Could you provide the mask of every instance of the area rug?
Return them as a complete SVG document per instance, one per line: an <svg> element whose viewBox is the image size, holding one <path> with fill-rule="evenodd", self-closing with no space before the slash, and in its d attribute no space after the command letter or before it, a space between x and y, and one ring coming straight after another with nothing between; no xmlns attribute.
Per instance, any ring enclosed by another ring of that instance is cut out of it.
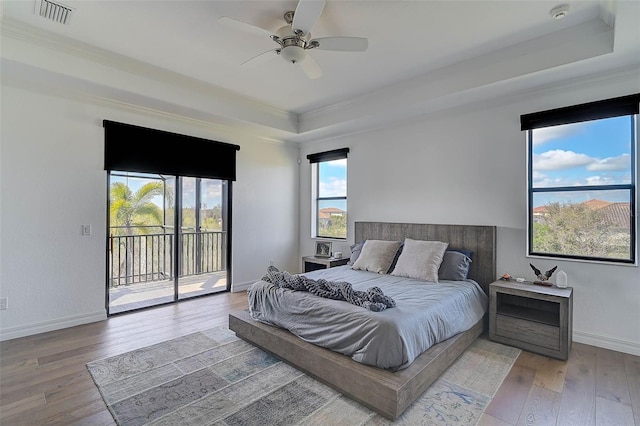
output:
<svg viewBox="0 0 640 426"><path fill-rule="evenodd" d="M471 425L476 424L521 351L479 337L394 423L305 374L237 337L235 333L224 327L218 327L86 364L87 368L118 425L126 426L147 425L220 425L404 425Z"/></svg>

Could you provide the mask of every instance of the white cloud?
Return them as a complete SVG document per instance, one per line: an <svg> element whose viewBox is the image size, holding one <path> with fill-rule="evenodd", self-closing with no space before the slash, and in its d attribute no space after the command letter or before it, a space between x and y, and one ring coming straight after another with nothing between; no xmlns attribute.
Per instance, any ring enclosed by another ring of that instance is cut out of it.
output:
<svg viewBox="0 0 640 426"><path fill-rule="evenodd" d="M595 175L597 176L589 176L585 178L586 184L587 185L591 185L595 186L600 185L610 185L619 183L618 180L612 177L606 176L601 176Z"/></svg>
<svg viewBox="0 0 640 426"><path fill-rule="evenodd" d="M319 184L319 192L322 197L330 197L345 196L347 188L347 183L345 179L331 178L327 181L321 181Z"/></svg>
<svg viewBox="0 0 640 426"><path fill-rule="evenodd" d="M595 160L595 162L587 166L587 170L592 171L619 171L626 170L630 169L630 154L624 154L617 157L611 157L600 160Z"/></svg>
<svg viewBox="0 0 640 426"><path fill-rule="evenodd" d="M547 175L543 173L537 172L539 171L534 171L532 175L533 182L533 186L536 187L543 187L556 186L557 184L557 180L551 178Z"/></svg>
<svg viewBox="0 0 640 426"><path fill-rule="evenodd" d="M590 165L596 161L598 161L585 154L576 153L572 151L556 150L551 150L534 156L533 162L535 170L559 170Z"/></svg>
<svg viewBox="0 0 640 426"><path fill-rule="evenodd" d="M579 179L568 177L555 177L555 178L543 175L534 178L534 187L540 188L543 187L562 187L569 186L582 185L587 184Z"/></svg>
<svg viewBox="0 0 640 426"><path fill-rule="evenodd" d="M533 176L532 176L534 180L545 179L547 178L547 175L536 170L537 171L533 171Z"/></svg>
<svg viewBox="0 0 640 426"><path fill-rule="evenodd" d="M533 145L540 145L550 141L567 137L581 132L584 123L570 123L570 124L541 128L533 130Z"/></svg>
<svg viewBox="0 0 640 426"><path fill-rule="evenodd" d="M609 185L630 182L630 174L626 172L625 176L615 172L630 170L630 158L629 154L602 159L594 158L584 154L561 150L551 150L535 156L534 161L533 186L538 187L554 187L581 185ZM574 173L563 174L563 170L584 167L579 176ZM589 175L588 172L600 172ZM559 172L553 174L544 172Z"/></svg>
<svg viewBox="0 0 640 426"><path fill-rule="evenodd" d="M203 195L202 203L204 208L212 208L216 206L222 204L222 185L207 185Z"/></svg>

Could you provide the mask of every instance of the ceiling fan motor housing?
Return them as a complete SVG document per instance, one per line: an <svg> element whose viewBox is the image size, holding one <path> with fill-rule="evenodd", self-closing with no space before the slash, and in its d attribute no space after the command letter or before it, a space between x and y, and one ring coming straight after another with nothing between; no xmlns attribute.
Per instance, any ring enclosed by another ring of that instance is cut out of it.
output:
<svg viewBox="0 0 640 426"><path fill-rule="evenodd" d="M289 24L280 28L277 32L278 39L277 42L283 47L280 50L280 56L287 61L294 64L300 62L306 58L306 53L305 51L307 43L307 39L311 35L300 36L293 33Z"/></svg>

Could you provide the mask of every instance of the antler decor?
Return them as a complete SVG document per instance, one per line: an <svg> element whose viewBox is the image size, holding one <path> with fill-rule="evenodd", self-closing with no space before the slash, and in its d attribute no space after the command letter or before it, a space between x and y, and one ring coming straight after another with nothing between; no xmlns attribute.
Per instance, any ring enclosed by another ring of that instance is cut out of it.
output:
<svg viewBox="0 0 640 426"><path fill-rule="evenodd" d="M550 286L554 285L552 283L548 282L549 278L552 276L553 272L557 269L557 265L555 266L551 269L542 274L540 270L530 263L530 265L535 274L538 279L538 281L534 281L533 283L537 285Z"/></svg>

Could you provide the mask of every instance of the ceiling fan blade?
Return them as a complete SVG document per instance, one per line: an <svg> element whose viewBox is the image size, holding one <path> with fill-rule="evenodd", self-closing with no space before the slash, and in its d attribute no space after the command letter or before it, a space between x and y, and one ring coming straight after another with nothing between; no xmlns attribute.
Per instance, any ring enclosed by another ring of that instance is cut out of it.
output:
<svg viewBox="0 0 640 426"><path fill-rule="evenodd" d="M307 52L307 54L304 60L299 62L298 64L310 79L316 79L322 76L322 70L314 59Z"/></svg>
<svg viewBox="0 0 640 426"><path fill-rule="evenodd" d="M218 22L227 27L228 28L254 34L263 37L269 37L273 34L267 30L262 28L248 23L224 16L218 18Z"/></svg>
<svg viewBox="0 0 640 426"><path fill-rule="evenodd" d="M291 27L293 31L300 30L304 34L308 34L319 18L326 4L326 0L300 0L295 11Z"/></svg>
<svg viewBox="0 0 640 426"><path fill-rule="evenodd" d="M241 63L241 67L250 68L256 66L265 62L269 59L273 57L277 56L277 49L272 49L261 53Z"/></svg>
<svg viewBox="0 0 640 426"><path fill-rule="evenodd" d="M317 49L321 50L340 51L366 51L368 47L368 39L359 37L324 37L311 40L311 43L315 42L319 43Z"/></svg>

